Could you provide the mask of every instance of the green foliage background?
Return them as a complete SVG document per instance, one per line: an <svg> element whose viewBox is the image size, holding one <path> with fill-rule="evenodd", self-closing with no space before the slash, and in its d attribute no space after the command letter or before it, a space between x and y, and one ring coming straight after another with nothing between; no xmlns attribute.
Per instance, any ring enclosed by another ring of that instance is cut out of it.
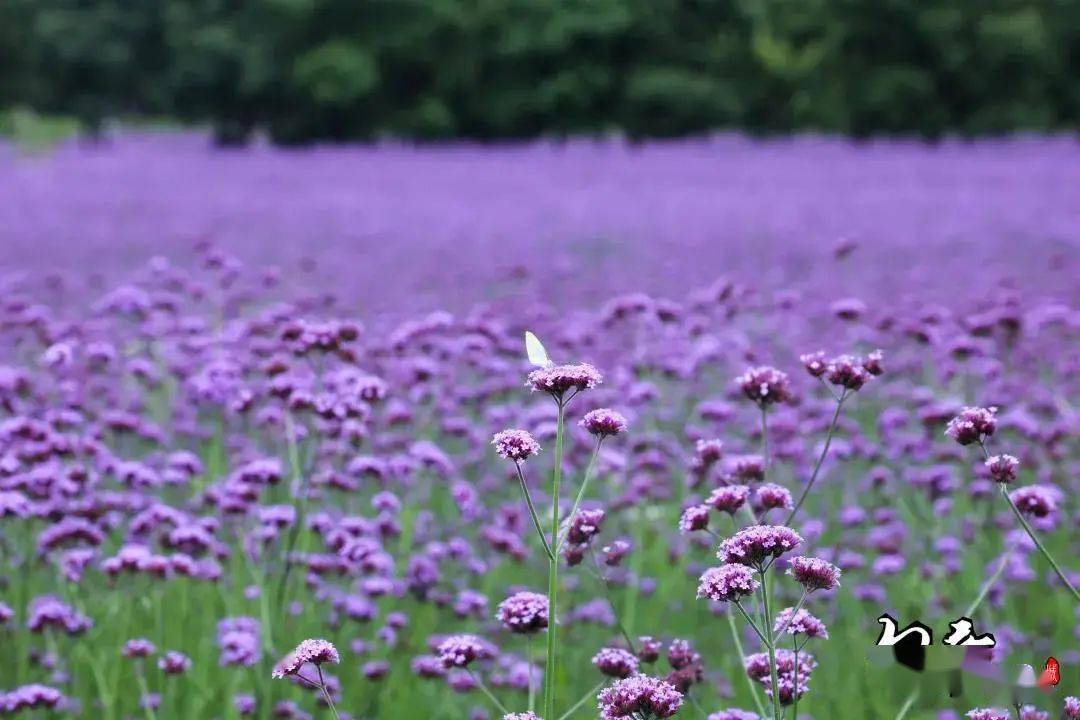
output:
<svg viewBox="0 0 1080 720"><path fill-rule="evenodd" d="M1080 109L1080 3L1075 0L353 0L5 0L0 3L0 107L27 107L41 113L74 117L93 132L109 118L166 117L212 124L220 141L242 141L255 129L265 129L276 142L360 139L389 135L421 139L457 137L492 139L621 131L632 137L675 136L725 127L775 133L806 129L861 135L879 133L927 136L1077 129Z"/></svg>

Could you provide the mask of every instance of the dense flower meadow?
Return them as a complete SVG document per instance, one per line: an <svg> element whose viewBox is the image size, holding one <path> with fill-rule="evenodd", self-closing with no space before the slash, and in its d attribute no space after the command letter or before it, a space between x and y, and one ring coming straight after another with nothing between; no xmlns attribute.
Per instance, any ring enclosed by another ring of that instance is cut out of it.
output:
<svg viewBox="0 0 1080 720"><path fill-rule="evenodd" d="M543 252L523 246L522 297L486 286L455 288L475 250L447 270L456 280L425 290L453 311L395 294L396 308L372 311L355 302L363 290L327 284L350 254L317 238L307 251L315 262L295 271L251 256L257 241L192 237L107 267L46 272L28 255L4 266L0 297L0 715L154 720L264 718L566 720L925 718L978 720L1080 718L1080 534L1078 424L1076 241L1022 257L1003 234L955 239L983 226L965 222L926 238L927 254L904 253L906 287L868 281L883 272L873 238L843 236L807 219L819 242L799 242L783 278L744 259L730 269L710 250L709 281L642 281L630 272L590 272L590 259L557 247L559 292L544 296ZM882 614L935 631L919 672L876 645ZM948 648L940 642L958 617L997 639L994 648ZM1061 683L1041 690L1021 678L1022 664L1040 673L1049 655L1061 662ZM1034 235L1070 239L1051 200ZM893 227L882 230L886 249L904 246ZM45 228L10 208L15 226ZM321 274L320 252L339 266ZM1016 262L995 264L994 248Z"/></svg>

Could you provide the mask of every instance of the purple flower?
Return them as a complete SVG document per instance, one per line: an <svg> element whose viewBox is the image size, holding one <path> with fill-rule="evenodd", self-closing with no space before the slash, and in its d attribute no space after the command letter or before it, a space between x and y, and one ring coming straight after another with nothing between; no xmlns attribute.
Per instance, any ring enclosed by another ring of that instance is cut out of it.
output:
<svg viewBox="0 0 1080 720"><path fill-rule="evenodd" d="M1080 698L1073 696L1067 696L1064 701L1063 710L1063 720L1080 720Z"/></svg>
<svg viewBox="0 0 1080 720"><path fill-rule="evenodd" d="M827 365L825 377L832 384L848 390L857 391L871 378L871 374L864 368L861 361L849 355L842 355L830 360Z"/></svg>
<svg viewBox="0 0 1080 720"><path fill-rule="evenodd" d="M637 639L639 644L638 655L639 659L643 662L650 663L656 662L659 658L662 647L662 642L650 636L642 636Z"/></svg>
<svg viewBox="0 0 1080 720"><path fill-rule="evenodd" d="M466 667L477 660L491 659L494 655L493 648L478 637L471 635L456 635L447 638L439 644L437 649L444 667Z"/></svg>
<svg viewBox="0 0 1080 720"><path fill-rule="evenodd" d="M271 674L273 678L283 678L287 676L297 674L305 664L321 665L325 663L334 664L340 663L340 655L334 646L328 641L316 638L303 640L297 647L278 662L273 669Z"/></svg>
<svg viewBox="0 0 1080 720"><path fill-rule="evenodd" d="M548 596L532 592L522 591L508 597L499 604L496 617L504 626L512 632L522 634L533 634L548 627Z"/></svg>
<svg viewBox="0 0 1080 720"><path fill-rule="evenodd" d="M90 629L93 625L93 621L72 607L53 596L40 596L30 603L27 625L28 629L38 634L49 628L58 629L70 635L79 635Z"/></svg>
<svg viewBox="0 0 1080 720"><path fill-rule="evenodd" d="M951 419L948 423L945 434L961 445L965 446L975 443L983 443L986 438L993 435L997 426L996 414L998 409L992 406L988 408L976 407L965 407L960 414Z"/></svg>
<svg viewBox="0 0 1080 720"><path fill-rule="evenodd" d="M723 458L723 443L718 439L698 439L695 444L695 463L702 468L708 468Z"/></svg>
<svg viewBox="0 0 1080 720"><path fill-rule="evenodd" d="M1023 514L1039 518L1045 518L1058 510L1058 504L1062 498L1062 493L1057 487L1048 485L1031 485L1019 488L1011 492L1009 496L1012 501Z"/></svg>
<svg viewBox="0 0 1080 720"><path fill-rule="evenodd" d="M884 354L881 349L876 349L868 354L863 361L863 368L873 376L881 376L885 371L883 366Z"/></svg>
<svg viewBox="0 0 1080 720"><path fill-rule="evenodd" d="M819 378L823 376L827 369L827 365L824 352L820 350L812 353L802 354L799 358L807 372L814 378Z"/></svg>
<svg viewBox="0 0 1080 720"><path fill-rule="evenodd" d="M712 492L706 501L708 505L721 512L725 512L733 515L745 504L750 492L750 487L743 485L729 485L717 488Z"/></svg>
<svg viewBox="0 0 1080 720"><path fill-rule="evenodd" d="M561 402L567 392L573 390L575 394L584 390L594 388L602 382L602 376L593 366L586 363L579 364L560 365L537 369L529 373L526 385L534 391L540 391L547 392Z"/></svg>
<svg viewBox="0 0 1080 720"><path fill-rule="evenodd" d="M619 680L611 686L602 690L598 697L602 720L615 720L619 718L644 718L650 720L654 718L668 718L675 714L682 705L683 695L670 684L663 680L645 675L638 675Z"/></svg>
<svg viewBox="0 0 1080 720"><path fill-rule="evenodd" d="M787 574L791 576L804 587L807 592L812 592L816 590L831 590L839 587L839 578L842 572L838 567L822 559L803 556L799 556L791 559Z"/></svg>
<svg viewBox="0 0 1080 720"><path fill-rule="evenodd" d="M1041 711L1031 705L1026 705L1019 708L1017 720L1050 720L1050 712Z"/></svg>
<svg viewBox="0 0 1080 720"><path fill-rule="evenodd" d="M759 366L750 368L736 379L745 396L763 408L773 404L789 402L793 398L790 387L790 382L787 374L773 367L767 366Z"/></svg>
<svg viewBox="0 0 1080 720"><path fill-rule="evenodd" d="M599 408L586 413L579 424L590 433L600 438L617 435L627 430L627 422L624 416L613 410L605 408Z"/></svg>
<svg viewBox="0 0 1080 720"><path fill-rule="evenodd" d="M59 707L66 700L60 691L48 686L37 684L24 685L6 693L0 693L0 714L14 714L26 709L47 708L51 709Z"/></svg>
<svg viewBox="0 0 1080 720"><path fill-rule="evenodd" d="M637 656L621 648L602 648L592 659L593 664L605 675L616 678L626 678L637 673L639 666L639 660Z"/></svg>
<svg viewBox="0 0 1080 720"><path fill-rule="evenodd" d="M801 536L793 530L784 526L756 525L742 530L721 543L717 556L725 563L737 563L759 568L768 560L777 558L799 546L802 542Z"/></svg>
<svg viewBox="0 0 1080 720"><path fill-rule="evenodd" d="M185 655L177 651L168 651L158 660L158 666L161 671L168 675L180 675L186 673L190 668L192 664L191 660Z"/></svg>
<svg viewBox="0 0 1080 720"><path fill-rule="evenodd" d="M762 720L757 714L740 709L729 709L708 715L707 720Z"/></svg>
<svg viewBox="0 0 1080 720"><path fill-rule="evenodd" d="M521 713L509 713L504 715L502 720L543 720L538 716L530 711L526 711Z"/></svg>
<svg viewBox="0 0 1080 720"><path fill-rule="evenodd" d="M718 602L732 602L753 594L760 587L760 583L755 579L753 571L747 565L731 563L707 569L701 576L697 592L698 598L705 597Z"/></svg>
<svg viewBox="0 0 1080 720"><path fill-rule="evenodd" d="M497 454L504 458L517 462L522 462L533 456L537 455L540 451L540 446L530 433L524 430L516 429L507 429L495 434L491 442L495 447Z"/></svg>
<svg viewBox="0 0 1080 720"><path fill-rule="evenodd" d="M998 454L990 457L983 462L989 472L993 480L1001 484L1008 484L1015 481L1019 464L1019 460L1014 456L1007 454Z"/></svg>
<svg viewBox="0 0 1080 720"><path fill-rule="evenodd" d="M573 517L567 533L567 542L576 545L583 545L590 542L601 531L605 513L602 509L583 510L578 511Z"/></svg>
<svg viewBox="0 0 1080 720"><path fill-rule="evenodd" d="M681 516L679 522L679 528L681 532L686 533L703 530L708 527L709 513L710 509L708 505L695 505L686 509Z"/></svg>
<svg viewBox="0 0 1080 720"><path fill-rule="evenodd" d="M777 613L774 624L774 633L784 632L791 635L803 635L809 638L817 638L828 639L828 633L825 624L806 610L801 608L796 613L793 608L789 607Z"/></svg>
<svg viewBox="0 0 1080 720"><path fill-rule="evenodd" d="M790 491L783 487L772 483L765 483L755 488L755 497L756 505L765 511L776 509L791 509L793 506L793 500Z"/></svg>
<svg viewBox="0 0 1080 720"><path fill-rule="evenodd" d="M966 713L965 717L969 718L969 720L1010 720L1008 711L993 708L981 708L974 709Z"/></svg>
<svg viewBox="0 0 1080 720"><path fill-rule="evenodd" d="M156 648L152 642L144 638L135 638L127 641L123 648L123 656L134 659L148 657L156 652Z"/></svg>

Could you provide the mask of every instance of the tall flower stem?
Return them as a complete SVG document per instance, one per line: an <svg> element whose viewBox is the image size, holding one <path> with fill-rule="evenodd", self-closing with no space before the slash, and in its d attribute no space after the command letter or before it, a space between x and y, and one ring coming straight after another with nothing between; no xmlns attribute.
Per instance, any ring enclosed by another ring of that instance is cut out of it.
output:
<svg viewBox="0 0 1080 720"><path fill-rule="evenodd" d="M142 696L140 702L143 707L147 720L156 720L156 714L153 708L149 690L145 677L142 665L142 660L138 660L135 669L135 673L139 687Z"/></svg>
<svg viewBox="0 0 1080 720"><path fill-rule="evenodd" d="M589 691L570 708L564 714L560 716L558 720L567 720L591 698L597 694L606 683L606 680L602 681Z"/></svg>
<svg viewBox="0 0 1080 720"><path fill-rule="evenodd" d="M555 717L555 700L557 633L557 607L558 565L557 556L551 554L549 561L548 595L549 613L549 623L547 633L547 649L544 682L545 697L544 702L544 718ZM558 537L559 525L559 498L562 470L565 417L565 402L560 399L558 405L555 452L552 487L552 509L551 534L553 541Z"/></svg>
<svg viewBox="0 0 1080 720"><path fill-rule="evenodd" d="M299 506L294 526L291 528L287 537L283 556L284 568L277 588L276 597L278 607L282 610L287 597L287 585L292 566L290 556L295 548L296 543L305 521L307 498L307 489L303 479L303 475L301 466L294 422L290 413L285 412L285 421L289 461L292 478L290 483L291 493L295 498L299 494Z"/></svg>
<svg viewBox="0 0 1080 720"><path fill-rule="evenodd" d="M535 704L534 669L534 660L533 645L531 636L526 635L526 654L528 673L527 671L528 691L528 708L529 712L535 712Z"/></svg>
<svg viewBox="0 0 1080 720"><path fill-rule="evenodd" d="M726 614L734 645L740 659L746 657L740 636L733 615L729 609ZM758 694L758 690L753 681L745 672L743 672L753 700L760 716L765 717L767 713L761 700ZM744 616L746 616L744 609L743 611Z"/></svg>
<svg viewBox="0 0 1080 720"><path fill-rule="evenodd" d="M467 671L477 685L490 701L495 705L499 712L505 715L509 712L506 708L482 681L479 677L470 670L467 669Z"/></svg>
<svg viewBox="0 0 1080 720"><path fill-rule="evenodd" d="M1050 564L1057 575L1064 585L1071 593L1076 601L1080 603L1080 593L1071 583L1063 571L1039 539L1009 495L1005 484L1000 484L1000 491L1020 524L1041 553Z"/></svg>
<svg viewBox="0 0 1080 720"><path fill-rule="evenodd" d="M319 679L319 686L331 712L336 720L340 720L339 715L331 696L326 686L324 678L321 670L321 666L316 665L316 667Z"/></svg>
<svg viewBox="0 0 1080 720"><path fill-rule="evenodd" d="M797 502L785 520L784 525L790 526L791 522L802 506L818 478L821 468L826 457L838 424L843 404L848 396L848 392L845 388L838 397L834 414L831 421L823 448L816 462L812 475L801 493Z"/></svg>
<svg viewBox="0 0 1080 720"><path fill-rule="evenodd" d="M779 689L775 647L775 638L772 632L772 620L767 579L765 571L761 569L759 573L761 585L762 601L762 610L764 617L764 630L769 658L769 665L771 682L773 715L774 720L781 720L779 698L780 694Z"/></svg>
<svg viewBox="0 0 1080 720"><path fill-rule="evenodd" d="M908 712L917 700L919 696L919 691L917 687L909 694L905 702L895 717L895 720L903 720L906 716Z"/></svg>
<svg viewBox="0 0 1080 720"><path fill-rule="evenodd" d="M603 436L597 438L596 444L585 471L581 486L570 511L566 518L566 528L559 539L555 541L555 553L558 553L564 543L569 531L569 523L572 522L575 515L585 494L589 482L592 476L594 466L601 446L603 441Z"/></svg>
<svg viewBox="0 0 1080 720"><path fill-rule="evenodd" d="M546 538L524 477L522 466L520 462L515 462L515 465L521 488L527 504L534 526L543 546L549 562L555 560L555 556L553 551Z"/></svg>

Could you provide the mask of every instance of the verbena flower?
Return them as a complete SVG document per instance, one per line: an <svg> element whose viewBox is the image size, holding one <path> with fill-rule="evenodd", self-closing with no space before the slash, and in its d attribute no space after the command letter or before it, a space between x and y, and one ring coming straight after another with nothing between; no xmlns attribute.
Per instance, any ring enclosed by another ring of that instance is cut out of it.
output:
<svg viewBox="0 0 1080 720"><path fill-rule="evenodd" d="M998 454L990 457L983 462L989 472L992 479L996 482L1002 484L1010 484L1016 480L1019 461L1016 457L1008 454Z"/></svg>
<svg viewBox="0 0 1080 720"><path fill-rule="evenodd" d="M438 647L438 653L442 662L445 667L467 667L477 660L489 659L494 657L494 651L488 643L473 635L457 635L446 638Z"/></svg>
<svg viewBox="0 0 1080 720"><path fill-rule="evenodd" d="M817 558L801 556L791 559L787 574L791 576L802 585L807 592L818 590L831 590L839 587L840 569L834 565L824 560Z"/></svg>
<svg viewBox="0 0 1080 720"><path fill-rule="evenodd" d="M1053 485L1029 485L1017 489L1009 493L1009 497L1022 513L1038 518L1044 518L1056 512L1062 497L1062 491Z"/></svg>
<svg viewBox="0 0 1080 720"><path fill-rule="evenodd" d="M742 530L721 543L717 556L725 563L737 563L759 568L768 560L773 559L798 547L802 542L801 536L793 530L784 526L756 525Z"/></svg>
<svg viewBox="0 0 1080 720"><path fill-rule="evenodd" d="M706 505L695 505L686 509L682 514L679 521L679 528L681 532L686 533L702 530L706 528L708 524L710 507Z"/></svg>
<svg viewBox="0 0 1080 720"><path fill-rule="evenodd" d="M750 492L750 487L743 485L729 485L716 488L706 500L707 504L718 511L733 515L745 504Z"/></svg>
<svg viewBox="0 0 1080 720"><path fill-rule="evenodd" d="M819 350L815 352L800 355L799 359L809 375L816 378L820 378L825 374L827 367L827 363L824 352Z"/></svg>
<svg viewBox="0 0 1080 720"><path fill-rule="evenodd" d="M538 632L548 627L548 596L532 592L525 591L516 593L505 599L499 604L496 617L504 626L512 632L522 634L530 634Z"/></svg>
<svg viewBox="0 0 1080 720"><path fill-rule="evenodd" d="M495 446L497 454L504 458L517 462L522 462L539 453L541 449L539 444L528 431L518 429L507 429L494 434L491 444Z"/></svg>
<svg viewBox="0 0 1080 720"><path fill-rule="evenodd" d="M771 483L766 483L756 487L754 491L755 505L765 511L776 509L791 509L793 506L793 499L791 493L784 487Z"/></svg>
<svg viewBox="0 0 1080 720"><path fill-rule="evenodd" d="M774 632L784 632L791 635L801 635L811 638L817 638L828 639L827 629L824 623L810 613L804 608L800 608L796 613L792 607L784 609L777 613L774 624Z"/></svg>
<svg viewBox="0 0 1080 720"><path fill-rule="evenodd" d="M520 713L508 713L503 716L503 720L544 720L532 712L527 711Z"/></svg>
<svg viewBox="0 0 1080 720"><path fill-rule="evenodd" d="M605 675L616 678L626 678L637 673L639 666L639 658L632 653L620 648L602 648L592 659L593 664Z"/></svg>
<svg viewBox="0 0 1080 720"><path fill-rule="evenodd" d="M751 367L736 379L745 396L763 408L776 404L788 402L792 399L789 376L783 372L773 367L767 366Z"/></svg>
<svg viewBox="0 0 1080 720"><path fill-rule="evenodd" d="M161 671L168 675L178 675L186 673L191 667L192 661L185 655L177 651L168 651L158 660L158 666Z"/></svg>
<svg viewBox="0 0 1080 720"><path fill-rule="evenodd" d="M156 652L156 647L152 642L144 638L135 638L127 641L123 648L123 656L134 659L148 657L152 655Z"/></svg>
<svg viewBox="0 0 1080 720"><path fill-rule="evenodd" d="M1064 701L1063 710L1063 720L1080 720L1080 698L1073 696L1067 696Z"/></svg>
<svg viewBox="0 0 1080 720"><path fill-rule="evenodd" d="M825 377L829 383L849 390L856 391L862 388L870 379L871 375L863 366L860 360L849 355L840 355L830 360L826 368Z"/></svg>
<svg viewBox="0 0 1080 720"><path fill-rule="evenodd" d="M616 435L627 430L627 422L624 416L613 410L605 408L599 408L586 413L579 424L593 435L602 438Z"/></svg>
<svg viewBox="0 0 1080 720"><path fill-rule="evenodd" d="M1008 711L992 708L978 708L967 712L965 716L971 720L1010 720Z"/></svg>
<svg viewBox="0 0 1080 720"><path fill-rule="evenodd" d="M279 661L272 670L272 678L280 678L297 674L305 664L319 665L324 664L340 664L340 656L336 648L328 640L314 638L302 641L298 646Z"/></svg>
<svg viewBox="0 0 1080 720"><path fill-rule="evenodd" d="M698 598L705 597L718 602L726 602L737 601L744 597L752 595L760 586L760 582L755 579L753 571L745 565L729 563L724 565L707 569L700 578L697 594Z"/></svg>
<svg viewBox="0 0 1080 720"><path fill-rule="evenodd" d="M604 509L584 509L578 511L572 519L567 534L567 541L575 545L583 545L589 542L600 533L605 515Z"/></svg>
<svg viewBox="0 0 1080 720"><path fill-rule="evenodd" d="M593 388L602 383L602 376L596 368L586 363L559 365L537 369L529 373L526 385L534 391L546 392L561 401L567 393L572 390L578 392Z"/></svg>
<svg viewBox="0 0 1080 720"><path fill-rule="evenodd" d="M680 709L684 696L670 684L663 680L645 675L638 675L619 680L611 686L602 690L598 697L602 720L615 720L619 718L643 718L648 720L671 717Z"/></svg>
<svg viewBox="0 0 1080 720"><path fill-rule="evenodd" d="M707 716L707 720L762 720L757 714L740 709L727 709L719 712L712 713Z"/></svg>
<svg viewBox="0 0 1080 720"><path fill-rule="evenodd" d="M982 443L987 438L993 435L997 428L996 407L965 407L960 413L948 422L945 434L959 444L964 446L976 443Z"/></svg>

